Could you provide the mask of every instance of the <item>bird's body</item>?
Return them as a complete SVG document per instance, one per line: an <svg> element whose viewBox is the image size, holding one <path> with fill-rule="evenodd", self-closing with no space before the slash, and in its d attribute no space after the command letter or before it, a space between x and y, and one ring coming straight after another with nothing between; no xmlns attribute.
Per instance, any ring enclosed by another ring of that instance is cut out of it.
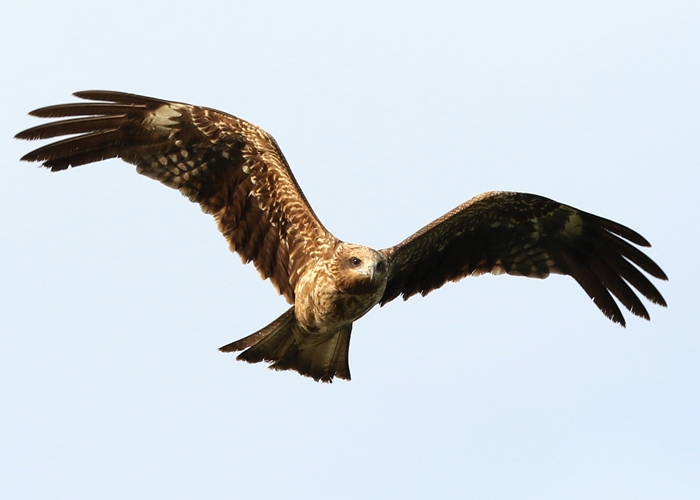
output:
<svg viewBox="0 0 700 500"><path fill-rule="evenodd" d="M424 295L450 281L457 281L466 276L488 273L544 278L553 273L572 275L607 317L624 325L624 318L612 295L634 314L650 319L644 306L629 284L654 303L665 305L663 297L638 268L658 278L667 279L663 272L652 260L628 242L648 247L647 240L627 227L537 195L506 192L486 192L462 204L397 245L379 250L340 241L324 228L306 200L275 140L265 131L241 119L212 109L117 92L92 91L76 93L79 98L102 102L65 104L38 109L31 114L42 117L79 117L47 123L17 134L18 139L38 139L75 135L24 155L26 161L42 161L44 166L54 171L116 157L136 165L138 172L179 190L213 217L232 250L246 262L253 262L263 279L269 279L292 307L262 330L221 348L225 351L243 351L238 358L251 362L270 361L272 369L290 369L318 380L331 381L335 377L349 379L348 352L352 324L377 304L382 305L401 295L406 299L417 293Z"/></svg>

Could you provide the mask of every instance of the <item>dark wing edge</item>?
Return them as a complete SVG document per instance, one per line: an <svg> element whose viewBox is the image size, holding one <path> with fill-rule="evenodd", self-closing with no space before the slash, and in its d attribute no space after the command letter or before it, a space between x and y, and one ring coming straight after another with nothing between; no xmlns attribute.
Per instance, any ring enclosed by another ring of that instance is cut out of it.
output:
<svg viewBox="0 0 700 500"><path fill-rule="evenodd" d="M425 295L450 281L458 281L467 276L488 273L543 278L552 273L572 276L604 314L614 322L625 326L625 320L613 296L633 314L649 320L650 316L633 288L650 301L665 307L666 301L641 270L658 279L667 280L667 276L656 263L629 242L646 247L650 246L646 239L631 229L617 223L537 195L511 192L487 192L473 198L436 220L394 247L382 250L389 263L389 277L386 290L380 302L382 306L400 295L405 299L419 293Z"/></svg>
<svg viewBox="0 0 700 500"><path fill-rule="evenodd" d="M45 107L32 111L31 115L44 118L67 118L33 127L17 134L17 139L34 140L70 136L34 150L22 157L24 161L41 162L44 167L56 171L112 158L120 158L137 166L138 172L179 191L215 218L219 229L226 238L232 251L237 252L245 263L253 261L263 279L269 278L277 290L292 304L294 297L294 286L303 266L327 245L334 245L336 240L322 225L303 194L274 138L262 129L234 116L212 109L126 93L107 91L81 91L73 95L93 102L79 102Z"/></svg>

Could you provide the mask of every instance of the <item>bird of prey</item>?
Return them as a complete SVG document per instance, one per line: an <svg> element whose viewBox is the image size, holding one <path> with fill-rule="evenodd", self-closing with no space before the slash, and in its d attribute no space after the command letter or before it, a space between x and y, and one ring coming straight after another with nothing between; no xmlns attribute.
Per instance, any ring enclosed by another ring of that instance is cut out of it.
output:
<svg viewBox="0 0 700 500"><path fill-rule="evenodd" d="M625 320L613 296L632 313L649 320L649 314L633 288L653 303L666 306L664 298L642 271L661 280L668 279L661 268L635 246L651 246L640 234L620 224L537 195L513 192L485 192L462 204L393 247L379 250L338 240L322 224L307 201L275 139L264 130L235 116L208 108L120 92L84 90L73 95L89 101L43 107L29 114L44 118L63 118L22 131L15 137L30 140L71 136L39 148L22 157L56 171L117 157L136 166L136 171L177 190L214 217L232 252L238 253L244 263L253 262L263 279L268 279L292 307L263 329L219 349L225 352L243 351L237 358L252 363L267 361L275 370L294 370L317 381L331 382L334 377L350 380L348 353L352 324L377 304L384 305L401 295L405 300L418 293L425 295L448 282L486 273L545 278L551 273L571 275L608 319L625 326Z"/></svg>

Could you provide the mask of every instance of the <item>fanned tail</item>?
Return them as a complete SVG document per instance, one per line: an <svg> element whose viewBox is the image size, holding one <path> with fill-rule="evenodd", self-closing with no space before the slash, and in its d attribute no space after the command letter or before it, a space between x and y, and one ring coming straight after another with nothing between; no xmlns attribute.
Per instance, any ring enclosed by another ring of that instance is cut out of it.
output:
<svg viewBox="0 0 700 500"><path fill-rule="evenodd" d="M332 382L334 377L350 380L348 357L349 346L352 324L345 325L331 334L317 335L304 332L299 325L294 314L294 307L292 307L262 330L220 348L221 352L230 352L243 351L236 359L252 363L266 361L271 363L270 368L277 370L294 370L302 375L312 377L315 381Z"/></svg>

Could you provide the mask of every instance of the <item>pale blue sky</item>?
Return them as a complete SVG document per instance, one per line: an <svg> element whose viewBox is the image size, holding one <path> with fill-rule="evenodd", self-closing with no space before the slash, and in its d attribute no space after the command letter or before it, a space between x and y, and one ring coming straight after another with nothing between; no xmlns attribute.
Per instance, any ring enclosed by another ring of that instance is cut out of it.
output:
<svg viewBox="0 0 700 500"><path fill-rule="evenodd" d="M0 183L0 332L0 498L43 499L265 498L694 499L700 496L700 336L697 305L700 162L700 7L697 2L355 2L349 5L326 2L10 2L3 3L0 48L4 95L0 133L3 179ZM554 277L544 281L492 276L466 279L427 296L373 310L355 325L349 356L353 381L321 385L300 376L242 363L216 349L267 324L286 308L283 298L228 251L212 220L176 192L135 174L133 167L114 160L55 174L17 160L33 146L11 136L40 121L25 114L36 107L69 101L71 92L89 89L120 90L215 107L250 120L275 135L316 213L337 237L379 248L390 246L477 193L498 188L538 193L628 225L653 242L649 253L671 277L669 283L657 283L671 307L650 306L651 323L630 316L626 330L606 320L571 278Z"/></svg>

